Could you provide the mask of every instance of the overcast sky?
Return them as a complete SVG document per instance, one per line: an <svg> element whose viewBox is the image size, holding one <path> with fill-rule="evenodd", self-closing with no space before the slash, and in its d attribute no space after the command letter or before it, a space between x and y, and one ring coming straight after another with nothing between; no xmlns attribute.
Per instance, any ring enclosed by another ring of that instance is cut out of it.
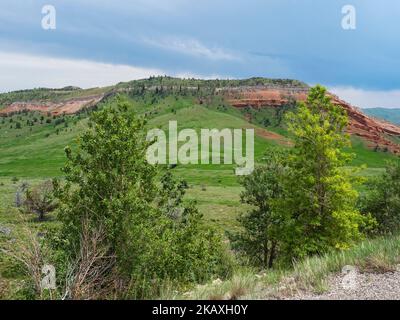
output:
<svg viewBox="0 0 400 320"><path fill-rule="evenodd" d="M54 87L74 85L84 87L99 86L161 74L185 77L218 78L244 78L256 76L279 78L295 78L311 84L322 83L345 99L360 107L400 107L400 2L393 0L331 0L327 1L305 0L116 0L0 0L0 92L41 86ZM41 23L43 6L49 4L56 8L56 30L43 30ZM342 6L352 4L356 10L356 30L346 30L342 28Z"/></svg>

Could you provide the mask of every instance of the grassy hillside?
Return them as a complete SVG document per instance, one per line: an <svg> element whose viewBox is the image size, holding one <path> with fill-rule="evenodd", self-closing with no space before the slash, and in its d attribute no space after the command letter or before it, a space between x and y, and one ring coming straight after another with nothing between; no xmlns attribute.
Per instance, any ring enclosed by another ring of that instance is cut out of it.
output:
<svg viewBox="0 0 400 320"><path fill-rule="evenodd" d="M0 118L0 176L11 177L51 177L61 175L60 169L65 161L63 147L74 143L74 138L87 127L87 114L56 117L29 112L24 112L8 117ZM287 133L283 125L279 122L275 111L265 110L238 110L228 106L221 106L220 101L216 100L207 105L200 105L194 97L187 97L147 95L139 97L130 97L133 106L131 111L148 118L148 128L160 127L167 131L169 120L177 120L179 128L192 128L198 130L202 128L254 128L256 133L255 146L255 157L257 161L261 161L263 155L270 145L280 145L285 148L288 142L284 137ZM177 171L183 176L187 176L190 183L217 184L220 179L222 185L236 185L236 178L233 174L233 165L211 165L177 167ZM377 152L368 149L359 138L353 137L353 152L357 153L354 164L366 164L370 167L378 168L382 166L384 160L392 157L389 153ZM204 170L215 172L214 179L202 178ZM271 135L271 131L282 136ZM254 115L249 121L249 113ZM198 175L196 171L203 173Z"/></svg>

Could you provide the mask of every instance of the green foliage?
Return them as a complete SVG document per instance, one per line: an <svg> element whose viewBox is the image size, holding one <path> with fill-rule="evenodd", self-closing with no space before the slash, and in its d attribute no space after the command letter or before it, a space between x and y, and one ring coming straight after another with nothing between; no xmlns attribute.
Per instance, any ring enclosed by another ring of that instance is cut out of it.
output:
<svg viewBox="0 0 400 320"><path fill-rule="evenodd" d="M298 113L288 113L287 120L289 130L294 136L295 146L288 160L289 170L284 182L284 195L281 200L277 201L275 208L287 217L285 236L285 249L289 258L300 258L310 254L321 253L330 248L347 249L354 241L362 238L362 229L370 224L370 218L361 215L355 206L358 196L348 172L342 168L351 160L352 156L342 151L343 147L349 146L349 137L344 133L348 120L344 109L331 103L330 98L326 94L326 89L318 85L311 89L306 103L299 103Z"/></svg>
<svg viewBox="0 0 400 320"><path fill-rule="evenodd" d="M242 227L242 231L238 233L234 233L230 235L233 247L237 251L244 254L254 266L265 268L272 268L275 258L279 255L282 224L281 217L275 214L272 209L271 204L271 200L275 200L282 196L282 179L285 169L284 161L286 157L286 153L276 149L271 149L266 156L266 165L256 167L252 174L243 178L241 181L244 190L241 195L241 201L246 204L251 205L253 210L239 216L238 221Z"/></svg>
<svg viewBox="0 0 400 320"><path fill-rule="evenodd" d="M394 233L398 231L400 226L400 160L388 162L384 173L380 176L372 178L366 185L366 193L361 197L360 204L361 211L367 214L371 214L375 218L378 223L377 232L382 233Z"/></svg>
<svg viewBox="0 0 400 320"><path fill-rule="evenodd" d="M203 281L213 276L226 276L230 271L229 259L225 259L224 249L220 236L203 225L201 216L193 204L183 204L184 183L175 182L168 173L159 181L157 168L148 164L145 155L149 143L145 138L144 121L135 117L134 113L127 111L130 105L125 101L119 98L116 105L92 114L89 130L79 138L77 151L66 148L68 161L64 169L66 179L66 183L55 182L58 196L61 204L58 217L63 222L61 239L66 239L62 247L73 257L79 251L80 239L86 225L93 230L104 230L106 235L104 241L111 254L116 256L119 276L130 284L129 295L143 297L166 280L184 283Z"/></svg>

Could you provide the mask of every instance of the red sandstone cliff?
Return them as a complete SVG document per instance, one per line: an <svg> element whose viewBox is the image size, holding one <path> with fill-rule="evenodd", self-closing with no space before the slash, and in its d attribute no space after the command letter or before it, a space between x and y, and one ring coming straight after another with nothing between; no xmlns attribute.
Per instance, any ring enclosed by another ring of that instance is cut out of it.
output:
<svg viewBox="0 0 400 320"><path fill-rule="evenodd" d="M384 121L367 116L359 109L342 100L336 96L330 93L333 103L341 106L347 111L350 122L347 131L351 134L359 136L366 140L370 147L378 147L392 152L398 154L400 153L400 146L390 140L390 137L396 136L400 136L400 127ZM251 87L245 88L222 88L216 91L218 94L224 96L232 106L240 108L250 106L258 108L269 107L279 107L287 103L291 100L298 101L303 101L307 99L308 88L303 88Z"/></svg>

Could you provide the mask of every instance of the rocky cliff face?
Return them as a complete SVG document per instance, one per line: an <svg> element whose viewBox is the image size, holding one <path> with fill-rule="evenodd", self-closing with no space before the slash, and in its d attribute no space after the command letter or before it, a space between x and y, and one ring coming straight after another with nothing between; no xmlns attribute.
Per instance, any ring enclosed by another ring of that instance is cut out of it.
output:
<svg viewBox="0 0 400 320"><path fill-rule="evenodd" d="M400 136L400 127L390 123L367 116L359 109L342 100L336 96L330 93L333 103L341 106L347 111L350 122L347 131L351 134L361 137L366 140L371 148L378 148L390 151L396 154L400 154L400 146L392 141L390 137L396 137ZM240 108L249 106L259 108L273 107L276 108L294 101L303 101L307 99L308 88L288 87L244 87L242 88L222 88L217 90L217 94L225 97L229 103L235 107Z"/></svg>

